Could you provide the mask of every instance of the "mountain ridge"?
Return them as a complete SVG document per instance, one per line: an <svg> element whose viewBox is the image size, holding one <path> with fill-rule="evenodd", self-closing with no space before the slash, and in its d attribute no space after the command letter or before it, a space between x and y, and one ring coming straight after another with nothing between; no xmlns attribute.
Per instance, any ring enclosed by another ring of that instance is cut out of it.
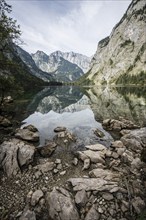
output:
<svg viewBox="0 0 146 220"><path fill-rule="evenodd" d="M126 11L122 18L115 26L109 36L99 41L96 53L93 57L91 63L91 67L87 74L84 75L80 80L79 84L91 84L95 85L116 84L146 84L146 53L145 55L146 49L146 40L145 36L146 26L144 15L146 12L146 3L142 0L133 0Z"/></svg>

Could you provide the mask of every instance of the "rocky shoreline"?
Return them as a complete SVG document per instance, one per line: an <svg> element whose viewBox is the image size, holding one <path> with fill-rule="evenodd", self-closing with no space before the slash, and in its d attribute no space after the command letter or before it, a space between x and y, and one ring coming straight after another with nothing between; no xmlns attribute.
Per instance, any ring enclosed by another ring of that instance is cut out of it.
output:
<svg viewBox="0 0 146 220"><path fill-rule="evenodd" d="M133 220L138 219L139 214L145 209L146 196L145 192L146 182L146 128L140 128L129 121L122 118L118 120L110 119L103 121L103 127L108 130L116 131L121 135L120 139L113 142L108 148L101 144L90 145L86 146L84 150L79 150L74 153L70 152L68 146L76 142L77 137L72 134L65 128L59 127L55 129L56 134L53 140L49 141L44 147L36 147L36 144L39 140L39 134L36 128L31 125L16 130L14 137L3 142L0 147L0 190L1 194L0 207L0 219L4 220L7 219L33 220L38 219L49 220L78 220L82 219L89 220ZM3 118L2 122L7 120ZM7 122L7 126L11 125ZM55 151L59 149L57 154Z"/></svg>

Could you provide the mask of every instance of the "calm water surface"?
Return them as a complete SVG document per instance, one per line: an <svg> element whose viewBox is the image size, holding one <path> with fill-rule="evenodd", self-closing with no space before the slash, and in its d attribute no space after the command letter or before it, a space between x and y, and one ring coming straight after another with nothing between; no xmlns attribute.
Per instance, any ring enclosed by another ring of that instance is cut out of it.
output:
<svg viewBox="0 0 146 220"><path fill-rule="evenodd" d="M106 132L102 127L101 122L105 119L109 118L113 118L118 119L119 116L129 119L138 124L142 126L146 126L146 88L129 87L129 88L124 87L112 88L108 87L104 88L94 87L86 89L75 87L49 87L44 89L36 95L34 97L31 102L27 108L27 112L34 112L28 117L23 121L27 124L32 124L37 127L40 133L41 140L39 144L43 145L46 139L52 139L55 134L53 130L58 126L64 126L66 127L77 136L80 144L93 144L98 142L102 142L109 143L112 139L109 133ZM104 133L104 137L101 139L96 136L94 132L97 128Z"/></svg>

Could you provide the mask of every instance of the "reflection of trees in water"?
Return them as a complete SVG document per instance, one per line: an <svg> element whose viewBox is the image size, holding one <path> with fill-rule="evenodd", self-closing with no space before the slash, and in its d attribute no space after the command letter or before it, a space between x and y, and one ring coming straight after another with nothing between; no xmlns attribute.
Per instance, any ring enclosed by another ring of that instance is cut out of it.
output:
<svg viewBox="0 0 146 220"><path fill-rule="evenodd" d="M143 86L139 87L134 87L128 86L130 87L116 87L116 89L118 92L119 93L123 95L125 97L128 95L126 94L131 94L132 96L132 94L136 95L139 99L141 97L145 99L146 101L146 87L141 87Z"/></svg>
<svg viewBox="0 0 146 220"><path fill-rule="evenodd" d="M94 112L96 119L96 120L100 121L105 119L108 118L112 118L117 119L121 116L125 118L129 119L141 125L141 126L146 125L146 88L144 87L141 88L137 87L93 87L86 90L86 94L87 94L91 101L91 107Z"/></svg>

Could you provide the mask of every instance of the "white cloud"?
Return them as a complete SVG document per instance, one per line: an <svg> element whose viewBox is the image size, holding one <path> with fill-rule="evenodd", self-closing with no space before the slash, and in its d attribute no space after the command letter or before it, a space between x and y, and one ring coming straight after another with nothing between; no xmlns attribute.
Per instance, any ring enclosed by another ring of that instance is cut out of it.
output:
<svg viewBox="0 0 146 220"><path fill-rule="evenodd" d="M10 1L13 7L13 14L20 24L23 33L22 38L26 44L22 47L30 52L36 52L36 50L42 50L48 54L56 50L67 51L73 51L89 55L90 57L96 50L98 41L110 34L111 31L115 24L120 20L122 16L125 12L130 2L129 0L125 1L93 1L89 0L87 1L75 1L71 2L67 1L24 1Z"/></svg>

